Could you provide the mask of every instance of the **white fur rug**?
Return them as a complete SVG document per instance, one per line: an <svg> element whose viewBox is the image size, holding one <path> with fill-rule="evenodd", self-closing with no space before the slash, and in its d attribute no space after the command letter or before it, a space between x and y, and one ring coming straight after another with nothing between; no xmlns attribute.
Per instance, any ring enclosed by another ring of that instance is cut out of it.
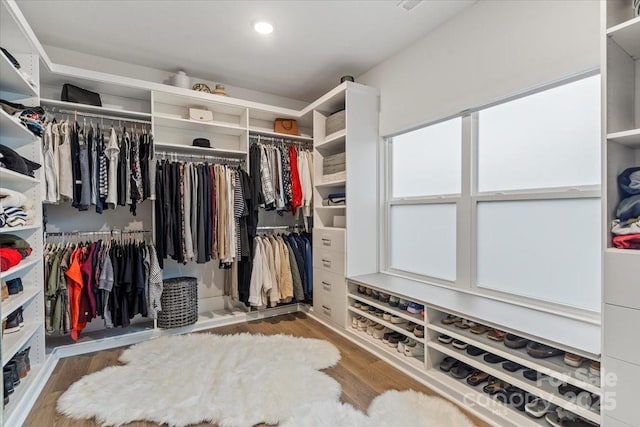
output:
<svg viewBox="0 0 640 427"><path fill-rule="evenodd" d="M426 395L412 390L404 391L390 390L375 398L369 407L368 416L354 408L350 405L335 401L307 404L286 422L279 427L387 427L391 426L416 427L474 427L473 423L454 405L443 399Z"/></svg>
<svg viewBox="0 0 640 427"><path fill-rule="evenodd" d="M173 426L184 426L201 422L211 422L223 427L249 427L261 422L288 427L386 427L396 425L407 427L474 427L472 423L450 402L413 391L388 391L374 399L367 414L339 401L341 390L340 384L319 370L333 366L341 359L338 349L326 341L281 335L269 336L245 334L224 336L209 334L196 334L160 338L136 345L122 352L119 360L127 365L110 367L84 377L72 385L58 400L57 408L60 413L76 419L94 419L101 424L117 426L135 421L145 420Z"/></svg>
<svg viewBox="0 0 640 427"><path fill-rule="evenodd" d="M72 385L57 401L58 412L77 419L96 419L99 423L116 426L139 420L146 420L178 427L200 422L212 422L222 426L251 426L261 422L276 424L291 417L295 409L309 402L338 401L342 389L335 380L318 370L333 366L340 360L340 354L336 347L326 341L281 335L271 336L244 334L225 336L206 334L195 334L160 338L142 343L125 350L119 359L127 365L110 367L84 377Z"/></svg>

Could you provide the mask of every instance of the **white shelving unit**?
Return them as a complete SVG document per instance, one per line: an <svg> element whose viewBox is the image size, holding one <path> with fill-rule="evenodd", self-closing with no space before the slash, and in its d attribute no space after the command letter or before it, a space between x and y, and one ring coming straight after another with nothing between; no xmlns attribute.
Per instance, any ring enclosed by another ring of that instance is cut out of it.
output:
<svg viewBox="0 0 640 427"><path fill-rule="evenodd" d="M377 272L376 238L377 234L377 187L376 166L379 140L378 129L378 91L372 88L349 82L338 87L310 107L313 112L314 148L314 272L314 283L330 283L330 286L314 286L314 313L336 325L344 328L347 322L347 292L345 278L350 275ZM326 157L344 152L345 158L345 178L327 181L323 174L323 163ZM327 117L341 110L345 110L345 127L326 135ZM324 206L323 202L331 193L347 193L348 202L344 205ZM336 221L337 216L345 217L346 228ZM347 248L352 256L346 257Z"/></svg>
<svg viewBox="0 0 640 427"><path fill-rule="evenodd" d="M1 356L3 368L13 358L16 353L30 346L31 370L9 397L10 401L3 410L0 424L7 426L18 425L17 419L27 397L32 394L37 387L39 369L45 361L44 322L44 293L42 287L43 282L41 184L42 169L35 171L35 178L0 168L0 186L19 191L30 199L36 212L33 225L0 229L1 234L14 234L28 242L32 250L31 254L17 265L5 271L0 272L0 279L21 278L24 289L22 293L11 295L1 304L0 315L4 321L15 314L17 310L23 309L24 326L9 333L4 333L1 340ZM0 36L2 47L8 50L20 64L22 72L27 73L36 84L35 88L29 84L23 74L14 68L15 67L0 53L0 94L3 99L28 106L39 106L39 58L36 50L22 30L8 4L3 1L0 5ZM22 156L43 165L41 157L40 139L0 109L0 142L16 151Z"/></svg>
<svg viewBox="0 0 640 427"><path fill-rule="evenodd" d="M40 103L44 106L54 107L59 110L69 110L104 115L114 115L123 119L128 119L151 120L151 114L145 112L128 110L116 108L102 107L75 103L56 100L52 99L42 98Z"/></svg>
<svg viewBox="0 0 640 427"><path fill-rule="evenodd" d="M637 281L640 276L640 250L619 249L613 246L610 225L620 199L617 183L617 176L628 167L640 167L640 17L634 16L630 1L611 0L601 2L601 33L603 50L601 64L603 87L602 111L604 136L603 141L603 235L604 251L603 314L602 327L603 345L602 370L605 374L615 372L617 381L603 381L605 397L615 397L616 405L603 407L604 425L637 425L637 394L632 384L640 378L640 354L637 346L628 346L629 326L640 323L640 288Z"/></svg>

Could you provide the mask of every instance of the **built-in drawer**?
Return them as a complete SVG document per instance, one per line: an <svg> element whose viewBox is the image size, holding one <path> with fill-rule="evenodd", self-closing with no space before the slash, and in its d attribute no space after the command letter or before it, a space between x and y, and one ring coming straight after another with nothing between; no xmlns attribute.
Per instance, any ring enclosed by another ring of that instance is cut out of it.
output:
<svg viewBox="0 0 640 427"><path fill-rule="evenodd" d="M637 328L640 323L640 310L636 310L613 305L605 304L603 322L604 354L612 357L639 365L638 368L640 371L640 340L638 340L639 334Z"/></svg>
<svg viewBox="0 0 640 427"><path fill-rule="evenodd" d="M640 254L636 251L625 252L624 250L617 250L613 251L606 251L604 258L604 295L605 303L614 304L637 309L640 309Z"/></svg>
<svg viewBox="0 0 640 427"><path fill-rule="evenodd" d="M334 229L314 228L313 243L314 251L317 250L325 249L342 252L345 252L345 229Z"/></svg>
<svg viewBox="0 0 640 427"><path fill-rule="evenodd" d="M325 295L331 302L336 303L346 299L346 284L344 276L324 270L316 268L314 268L314 299L316 291Z"/></svg>
<svg viewBox="0 0 640 427"><path fill-rule="evenodd" d="M313 252L313 267L322 269L339 275L344 276L345 272L345 252L339 252L323 249L315 249Z"/></svg>
<svg viewBox="0 0 640 427"><path fill-rule="evenodd" d="M346 302L340 303L337 299L333 300L330 294L323 291L314 291L314 298L313 305L314 313L321 319L326 320L341 328L345 328L346 316Z"/></svg>
<svg viewBox="0 0 640 427"><path fill-rule="evenodd" d="M603 357L603 374L604 394L601 402L601 408L604 415L615 419L631 426L638 426L638 384L640 384L640 366L631 364L609 357ZM605 423L604 426L609 427L609 424ZM613 426L620 425L624 425L614 423ZM634 339L629 336L629 340Z"/></svg>

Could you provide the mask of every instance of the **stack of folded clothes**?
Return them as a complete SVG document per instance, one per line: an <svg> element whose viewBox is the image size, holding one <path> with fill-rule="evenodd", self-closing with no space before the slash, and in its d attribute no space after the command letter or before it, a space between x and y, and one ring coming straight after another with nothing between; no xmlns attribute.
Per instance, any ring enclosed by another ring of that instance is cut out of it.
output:
<svg viewBox="0 0 640 427"><path fill-rule="evenodd" d="M33 177L35 175L34 171L40 168L41 165L23 157L7 146L0 144L0 167L8 169L21 174Z"/></svg>
<svg viewBox="0 0 640 427"><path fill-rule="evenodd" d="M35 224L35 211L33 208L33 202L23 194L7 188L0 187L0 228L9 227L15 227Z"/></svg>
<svg viewBox="0 0 640 427"><path fill-rule="evenodd" d="M10 234L0 234L0 271L5 271L19 264L20 262L31 254L32 250L28 242L18 236Z"/></svg>
<svg viewBox="0 0 640 427"><path fill-rule="evenodd" d="M617 181L621 198L616 210L616 219L612 221L611 227L611 231L613 235L612 243L616 248L627 249L640 249L640 167L633 167L625 170L618 177Z"/></svg>
<svg viewBox="0 0 640 427"><path fill-rule="evenodd" d="M41 137L44 131L44 112L43 108L39 106L33 107L25 106L21 104L15 103L0 99L0 106L7 114L11 116L14 121L23 125L35 135Z"/></svg>
<svg viewBox="0 0 640 427"><path fill-rule="evenodd" d="M346 193L342 192L343 193L332 193L328 195L327 199L323 199L323 205L325 206L338 205L344 205L346 202Z"/></svg>

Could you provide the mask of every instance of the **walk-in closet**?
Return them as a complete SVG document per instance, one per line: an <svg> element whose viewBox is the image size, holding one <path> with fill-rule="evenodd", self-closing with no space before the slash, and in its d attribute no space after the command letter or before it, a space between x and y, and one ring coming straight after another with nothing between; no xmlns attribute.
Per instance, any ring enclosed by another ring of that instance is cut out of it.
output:
<svg viewBox="0 0 640 427"><path fill-rule="evenodd" d="M0 0L0 257L3 393L0 427L139 425L283 426L640 427L637 410L640 352L632 327L640 320L640 0L550 0L214 1Z"/></svg>

